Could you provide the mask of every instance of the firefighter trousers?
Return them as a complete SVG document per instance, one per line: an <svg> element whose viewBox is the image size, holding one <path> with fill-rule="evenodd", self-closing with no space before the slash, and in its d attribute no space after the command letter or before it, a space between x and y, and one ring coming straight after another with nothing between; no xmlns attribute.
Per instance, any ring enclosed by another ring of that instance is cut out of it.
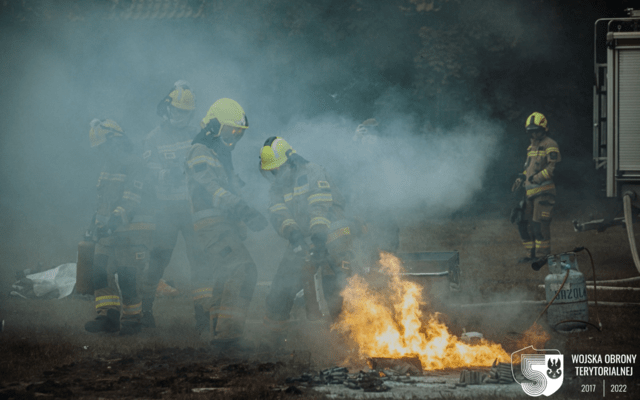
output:
<svg viewBox="0 0 640 400"><path fill-rule="evenodd" d="M100 240L96 247L96 252L94 256L94 263L93 280L95 291L95 304L98 315L106 315L108 309L115 309L121 312L123 320L131 320L138 321L141 317L141 285L143 280L144 272L149 260L149 249L151 242L151 230L118 230L109 237ZM117 273L117 286L114 278Z"/></svg>
<svg viewBox="0 0 640 400"><path fill-rule="evenodd" d="M199 242L206 258L206 268L197 270L192 276L192 290L195 307L204 311L209 317L210 322L209 329L212 342L223 342L237 340L242 338L247 313L257 281L257 268L250 254L242 242L237 224L222 219L208 219L199 221L195 224L194 229Z"/></svg>
<svg viewBox="0 0 640 400"><path fill-rule="evenodd" d="M525 208L522 220L518 225L520 235L528 257L547 257L550 253L550 243L551 237L550 233L551 215L555 202L555 195L546 194L542 194L532 198L528 198L525 203Z"/></svg>
<svg viewBox="0 0 640 400"><path fill-rule="evenodd" d="M304 260L299 256L294 253L290 246L288 246L279 265L277 272L273 279L270 291L266 299L266 311L265 326L271 330L280 330L280 323L289 320L296 294L303 289L304 285L303 266ZM344 278L333 272L337 268L330 268L328 264L322 268L322 279L324 296L328 306L330 314L335 318L340 312L342 308L342 298L339 293L344 284Z"/></svg>
<svg viewBox="0 0 640 400"><path fill-rule="evenodd" d="M156 228L153 235L153 247L150 254L149 268L144 278L143 295L146 311L150 313L158 284L163 276L166 269L169 264L178 239L178 234L181 233L185 242L186 252L190 266L192 279L202 270L207 268L204 255L196 237L193 226L189 204L184 201L167 201L156 214Z"/></svg>

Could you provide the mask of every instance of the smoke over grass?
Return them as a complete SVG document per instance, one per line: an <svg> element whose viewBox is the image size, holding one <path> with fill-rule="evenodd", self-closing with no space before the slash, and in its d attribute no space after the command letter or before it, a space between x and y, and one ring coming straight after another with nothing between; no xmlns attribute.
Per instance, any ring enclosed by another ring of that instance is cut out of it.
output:
<svg viewBox="0 0 640 400"><path fill-rule="evenodd" d="M74 257L76 244L91 218L96 200L95 185L101 165L100 155L88 147L89 120L110 117L120 124L137 145L160 121L155 108L177 79L186 79L196 93L197 105L193 125L197 125L211 103L225 96L237 100L246 110L251 127L234 152L235 167L246 184L245 193L249 202L265 213L267 184L258 171L258 151L267 136L282 135L306 158L324 166L350 200L352 212L367 215L392 212L404 216L419 212L422 216L445 215L468 206L475 196L485 192L497 175L506 175L521 164L494 163L505 158L504 142L506 125L503 117L520 118L529 111L517 93L527 93L525 82L536 81L530 62L533 57L539 66L552 63L560 45L552 40L560 30L557 19L543 19L557 10L554 5L494 1L477 5L465 1L347 2L175 2L177 9L193 8L201 17L168 18L169 13L144 11L144 2L73 2L63 5L52 2L3 4L0 73L2 119L0 123L0 205L10 221L3 226L2 238L8 240L26 225L42 230L35 235L57 236L56 245L39 246L39 254L57 254L67 259ZM377 143L365 146L351 140L357 124L373 116L380 122ZM276 233L255 236L267 241ZM3 264L1 269L23 267Z"/></svg>

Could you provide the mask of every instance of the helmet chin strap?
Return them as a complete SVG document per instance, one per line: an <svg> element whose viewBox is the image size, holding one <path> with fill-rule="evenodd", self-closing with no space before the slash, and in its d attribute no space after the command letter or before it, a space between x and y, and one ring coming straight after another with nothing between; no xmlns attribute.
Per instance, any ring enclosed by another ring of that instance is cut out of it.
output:
<svg viewBox="0 0 640 400"><path fill-rule="evenodd" d="M219 136L220 141L226 146L233 148L233 147L235 144L235 142L228 142L227 139L229 139L229 135L223 132L224 126L223 126L220 131ZM232 139L234 138L232 137L231 137Z"/></svg>
<svg viewBox="0 0 640 400"><path fill-rule="evenodd" d="M235 148L236 142L230 143L225 142L223 138L221 136L220 138L220 142L231 150Z"/></svg>

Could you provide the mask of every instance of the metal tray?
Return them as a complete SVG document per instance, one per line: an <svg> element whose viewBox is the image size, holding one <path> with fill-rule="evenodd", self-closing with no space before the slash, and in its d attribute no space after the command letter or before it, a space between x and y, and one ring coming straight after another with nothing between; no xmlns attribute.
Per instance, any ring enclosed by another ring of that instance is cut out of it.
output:
<svg viewBox="0 0 640 400"><path fill-rule="evenodd" d="M459 251L456 250L444 252L410 252L396 254L405 264L406 272L402 274L406 276L429 278L434 277L447 277L450 283L458 285L460 284Z"/></svg>

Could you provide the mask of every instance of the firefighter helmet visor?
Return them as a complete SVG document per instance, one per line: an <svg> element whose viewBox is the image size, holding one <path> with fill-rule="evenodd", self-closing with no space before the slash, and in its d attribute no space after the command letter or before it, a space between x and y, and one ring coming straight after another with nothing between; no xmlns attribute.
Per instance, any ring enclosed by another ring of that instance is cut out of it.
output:
<svg viewBox="0 0 640 400"><path fill-rule="evenodd" d="M242 138L246 129L227 125L223 125L220 129L219 134L220 140L226 145L233 148L238 141Z"/></svg>

